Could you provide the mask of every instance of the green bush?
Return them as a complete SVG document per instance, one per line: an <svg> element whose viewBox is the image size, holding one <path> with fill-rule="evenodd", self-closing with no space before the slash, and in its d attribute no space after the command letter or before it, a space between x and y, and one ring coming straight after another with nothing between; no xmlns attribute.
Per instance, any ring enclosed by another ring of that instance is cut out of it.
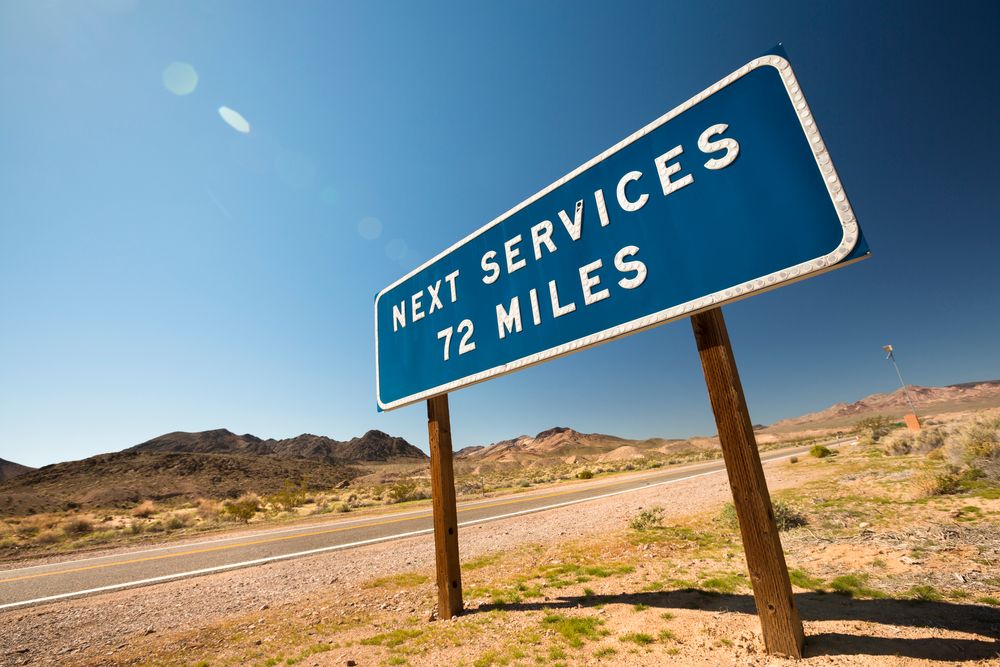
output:
<svg viewBox="0 0 1000 667"><path fill-rule="evenodd" d="M594 477L594 473L590 469L585 469L578 472L576 476L580 479L591 479Z"/></svg>
<svg viewBox="0 0 1000 667"><path fill-rule="evenodd" d="M826 446L817 444L812 447L809 452L810 455L817 458L823 458L828 457L833 455L833 451Z"/></svg>
<svg viewBox="0 0 1000 667"><path fill-rule="evenodd" d="M245 494L234 500L226 501L223 506L223 510L227 516L235 520L246 523L250 521L260 509L261 501L257 495L253 494Z"/></svg>
<svg viewBox="0 0 1000 667"><path fill-rule="evenodd" d="M856 431L873 443L878 442L881 438L889 433L895 427L895 423L888 417L877 415L860 420L856 425Z"/></svg>
<svg viewBox="0 0 1000 667"><path fill-rule="evenodd" d="M281 510L288 511L304 505L307 501L307 484L304 479L297 485L286 479L283 486L282 490L268 497L267 502L273 507Z"/></svg>
<svg viewBox="0 0 1000 667"><path fill-rule="evenodd" d="M173 530L177 530L183 528L188 524L184 517L173 513L166 521L164 525L166 530L170 531Z"/></svg>
<svg viewBox="0 0 1000 667"><path fill-rule="evenodd" d="M388 495L391 502L396 503L424 499L429 496L417 481L409 478L405 478L399 480L388 489Z"/></svg>

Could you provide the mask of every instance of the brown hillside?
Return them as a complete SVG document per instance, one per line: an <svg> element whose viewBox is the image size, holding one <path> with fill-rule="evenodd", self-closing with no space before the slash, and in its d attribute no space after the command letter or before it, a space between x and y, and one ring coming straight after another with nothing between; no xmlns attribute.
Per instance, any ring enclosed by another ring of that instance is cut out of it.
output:
<svg viewBox="0 0 1000 667"><path fill-rule="evenodd" d="M33 470L33 468L2 459L0 459L0 482L4 481Z"/></svg>
<svg viewBox="0 0 1000 667"><path fill-rule="evenodd" d="M673 449L685 441L656 438L645 440L630 440L605 434L585 434L566 427L555 427L531 436L525 435L484 446L466 447L456 453L457 462L468 464L519 465L540 465L550 463L565 462L571 459L575 462L599 460L615 451L628 452L634 457L648 456L654 458L661 458L674 453Z"/></svg>
<svg viewBox="0 0 1000 667"><path fill-rule="evenodd" d="M850 427L863 418L875 415L899 417L911 411L902 388L892 392L873 394L852 403L838 403L820 411L779 421L768 427L766 431L779 432L788 432L797 430ZM1000 380L974 382L938 387L908 386L909 394L917 411L921 415L998 406L1000 402Z"/></svg>
<svg viewBox="0 0 1000 667"><path fill-rule="evenodd" d="M225 429L217 429L203 432L174 432L155 438L126 450L137 452L180 452L226 454L265 455L287 460L294 459L308 459L334 464L385 461L400 459L427 459L426 454L403 439L377 430L370 430L362 436L346 441L339 441L323 436L306 434L286 439L262 439L249 434L237 435Z"/></svg>
<svg viewBox="0 0 1000 667"><path fill-rule="evenodd" d="M245 492L268 494L281 490L288 481L297 484L304 481L309 489L328 489L356 476L358 471L350 467L300 459L285 460L270 456L243 454L215 454L192 452L123 451L43 467L0 483L0 515L57 511L78 506L85 509L120 507L128 508L145 499L191 501L201 497L217 499L234 498Z"/></svg>

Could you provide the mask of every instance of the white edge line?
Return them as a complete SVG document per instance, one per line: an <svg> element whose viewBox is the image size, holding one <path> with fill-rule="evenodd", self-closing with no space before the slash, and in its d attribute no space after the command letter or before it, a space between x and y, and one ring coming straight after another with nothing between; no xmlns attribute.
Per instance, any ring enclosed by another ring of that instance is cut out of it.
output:
<svg viewBox="0 0 1000 667"><path fill-rule="evenodd" d="M6 569L0 569L0 578L47 568L55 568L98 560L118 558L124 556L131 557L173 549L181 550L196 547L297 532L306 532L327 528L336 528L388 519L393 519L422 514L431 510L429 504L427 507L395 513L378 514L354 519L330 522L319 522L315 524L288 528L266 529L234 536L159 546L75 559L59 561ZM578 482L560 487L556 486L537 489L527 492L517 493L465 501L457 504L458 510L475 509L478 505L493 503L505 499L520 499L529 500L533 497L550 493L554 490L565 491L573 491L575 486L592 488L596 485ZM662 470L636 472L629 476L611 476L597 480L597 488L625 481L634 480L657 476ZM684 464L673 469L674 472L682 472L686 469L709 465L713 461L704 461Z"/></svg>
<svg viewBox="0 0 1000 667"><path fill-rule="evenodd" d="M70 598L159 583L294 558L357 547L392 540L432 533L433 527L383 537L262 558L129 582L82 590L0 605L0 611ZM689 480L726 471L724 466L719 469L684 477L580 499L566 501L537 508L532 508L486 518L457 523L459 527L477 525L494 521L601 499ZM770 463L792 457L798 454L789 454L769 459L762 463Z"/></svg>
<svg viewBox="0 0 1000 667"><path fill-rule="evenodd" d="M857 221L829 153L789 61L782 56L771 54L756 58L564 176L433 257L376 294L374 304L376 402L379 409L387 411L406 406L427 398L471 385L577 351L719 306L841 266L840 262L850 255L861 236ZM758 68L770 66L777 72L800 123L842 228L842 239L836 248L824 255L738 284L538 352L384 403L381 398L379 359L378 302L383 295L498 224L554 191L574 178Z"/></svg>

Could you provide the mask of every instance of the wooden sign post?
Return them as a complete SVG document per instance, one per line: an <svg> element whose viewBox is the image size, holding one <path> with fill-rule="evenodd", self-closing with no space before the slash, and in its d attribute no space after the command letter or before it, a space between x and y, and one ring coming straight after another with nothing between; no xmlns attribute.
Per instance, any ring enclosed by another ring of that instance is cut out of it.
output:
<svg viewBox="0 0 1000 667"><path fill-rule="evenodd" d="M437 614L439 619L448 619L461 613L463 606L461 578L458 543L458 526L453 464L453 455L448 398L447 393L427 399L427 403L434 537L438 599Z"/></svg>
<svg viewBox="0 0 1000 667"><path fill-rule="evenodd" d="M803 627L793 599L790 581L750 418L723 315L720 307L692 315L691 321L717 426L740 529L757 610L767 652L801 658L804 640Z"/></svg>
<svg viewBox="0 0 1000 667"><path fill-rule="evenodd" d="M376 403L381 412L427 400L428 410L440 618L449 618L462 610L453 468L447 393L674 320L691 317L732 489L767 652L800 657L803 638L748 411L720 309L723 304L848 265L870 254L839 176L784 50L779 46L750 61L488 223L376 293L374 302Z"/></svg>

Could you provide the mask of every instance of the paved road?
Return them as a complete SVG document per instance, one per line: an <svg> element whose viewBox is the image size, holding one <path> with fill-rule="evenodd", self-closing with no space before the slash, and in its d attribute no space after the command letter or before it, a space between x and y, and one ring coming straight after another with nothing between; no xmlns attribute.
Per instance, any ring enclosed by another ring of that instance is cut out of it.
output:
<svg viewBox="0 0 1000 667"><path fill-rule="evenodd" d="M0 571L0 610L195 576L391 540L432 533L430 508L408 511L253 532L240 535L131 551ZM460 527L571 505L700 476L723 473L721 460L706 463L658 469L654 471L613 477L492 499L462 503L458 507ZM771 451L761 455L765 463L804 453L806 447Z"/></svg>

